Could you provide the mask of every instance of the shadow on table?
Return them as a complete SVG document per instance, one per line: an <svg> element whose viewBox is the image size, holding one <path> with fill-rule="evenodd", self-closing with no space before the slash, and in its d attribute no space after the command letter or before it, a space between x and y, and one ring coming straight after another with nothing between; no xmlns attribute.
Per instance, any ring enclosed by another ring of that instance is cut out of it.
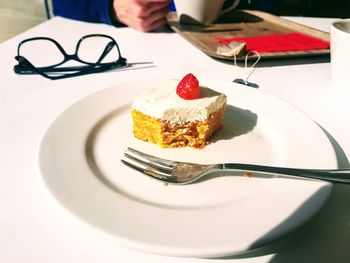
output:
<svg viewBox="0 0 350 263"><path fill-rule="evenodd" d="M275 256L270 261L271 263L306 262L315 262L322 263L337 262L335 263L349 262L350 254L349 246L350 242L349 226L350 212L350 186L338 184L334 188L329 198L326 202L324 206L315 217L299 229L293 233L283 247L275 252Z"/></svg>
<svg viewBox="0 0 350 263"><path fill-rule="evenodd" d="M350 185L342 184L335 184L331 193L321 210L306 223L291 233L286 237L272 243L271 245L254 249L259 246L259 240L252 246L252 250L246 253L220 258L222 260L257 257L270 254L275 254L269 263L309 262L326 263L332 262L341 263L349 262L350 254L349 243L350 245L350 230L349 226L350 218ZM346 168L350 166L349 162L343 150L337 142L328 132L323 129L333 146L336 153L339 168ZM299 208L303 210L307 209L309 205L313 203L311 198ZM318 198L320 192L317 192L312 198ZM303 211L296 211L296 214ZM282 225L277 227L283 227L284 222Z"/></svg>

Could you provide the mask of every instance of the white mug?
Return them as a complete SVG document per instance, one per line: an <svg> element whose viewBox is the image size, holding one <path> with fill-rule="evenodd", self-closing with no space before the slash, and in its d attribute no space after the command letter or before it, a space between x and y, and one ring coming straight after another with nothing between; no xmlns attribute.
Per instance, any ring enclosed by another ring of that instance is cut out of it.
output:
<svg viewBox="0 0 350 263"><path fill-rule="evenodd" d="M350 75L349 71L350 59L350 19L345 19L333 22L330 29L330 33L331 65L331 77L332 89L340 91L350 91Z"/></svg>
<svg viewBox="0 0 350 263"><path fill-rule="evenodd" d="M174 0L176 10L180 23L197 24L201 24L205 25L213 22L220 16L230 11L235 8L238 4L240 0L233 0L232 5L224 9L222 9L225 0Z"/></svg>

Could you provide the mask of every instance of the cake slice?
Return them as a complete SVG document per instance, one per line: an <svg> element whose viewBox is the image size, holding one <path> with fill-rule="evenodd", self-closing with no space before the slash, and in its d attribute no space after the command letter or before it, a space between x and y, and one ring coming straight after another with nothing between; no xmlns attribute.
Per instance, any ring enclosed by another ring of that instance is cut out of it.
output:
<svg viewBox="0 0 350 263"><path fill-rule="evenodd" d="M132 106L133 132L136 138L157 144L164 148L169 147L181 147L188 146L196 148L203 148L207 143L211 135L222 126L222 122L226 104L226 96L207 87L200 87L199 97L194 99L182 99L176 92L179 82L174 80L169 80L159 84L155 87L136 98Z"/></svg>

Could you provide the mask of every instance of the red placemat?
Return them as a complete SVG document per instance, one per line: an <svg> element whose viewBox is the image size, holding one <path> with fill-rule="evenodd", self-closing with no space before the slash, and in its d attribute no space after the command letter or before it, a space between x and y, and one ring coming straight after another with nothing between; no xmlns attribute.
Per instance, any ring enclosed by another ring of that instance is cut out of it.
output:
<svg viewBox="0 0 350 263"><path fill-rule="evenodd" d="M233 41L242 42L246 42L246 51L256 51L260 53L278 52L295 51L317 50L322 49L329 49L330 43L321 39L309 36L299 33L290 33L288 34L272 34L263 36L243 37L238 37L226 38L216 37L214 38L223 44L228 44Z"/></svg>

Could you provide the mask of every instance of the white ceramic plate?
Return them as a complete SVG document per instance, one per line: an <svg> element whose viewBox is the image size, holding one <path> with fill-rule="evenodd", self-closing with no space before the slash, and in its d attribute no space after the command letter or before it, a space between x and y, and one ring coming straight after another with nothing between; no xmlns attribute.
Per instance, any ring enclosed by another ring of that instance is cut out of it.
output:
<svg viewBox="0 0 350 263"><path fill-rule="evenodd" d="M123 151L128 145L142 151L170 159L204 163L229 162L241 162L293 167L324 168L337 168L334 150L322 130L311 120L298 110L281 100L263 92L228 82L205 80L200 83L227 94L228 106L224 120L224 126L214 137L210 144L201 150L187 148L177 149L162 149L156 145L137 140L132 136L130 109L132 102L139 93L161 80L140 80L106 89L81 100L62 113L49 128L42 142L40 153L40 164L43 177L49 189L59 202L80 219L110 234L120 245L152 253L177 256L218 257L243 252L269 244L299 226L312 216L323 204L332 189L330 183L282 178L273 178L233 176L223 176L184 186L167 185L147 177L123 165L120 160Z"/></svg>

